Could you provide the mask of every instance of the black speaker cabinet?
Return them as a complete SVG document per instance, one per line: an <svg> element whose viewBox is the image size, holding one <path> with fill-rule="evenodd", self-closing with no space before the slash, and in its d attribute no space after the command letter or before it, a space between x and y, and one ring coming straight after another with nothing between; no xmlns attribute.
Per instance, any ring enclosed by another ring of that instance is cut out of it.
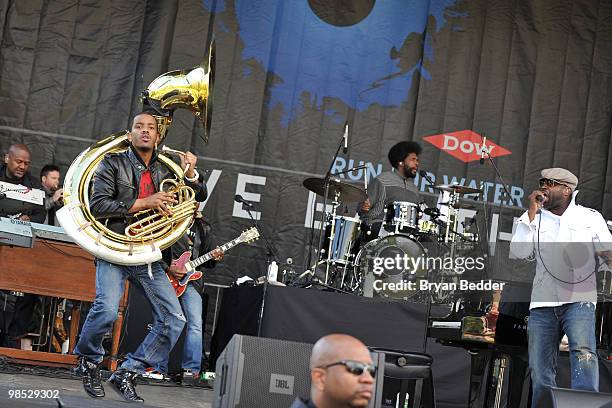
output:
<svg viewBox="0 0 612 408"><path fill-rule="evenodd" d="M307 398L310 394L310 372L309 363L312 345L275 339L252 337L235 334L217 359L214 391L213 408L251 408L255 407L278 408L288 408L297 396ZM372 353L373 361L379 368L377 373L376 384L369 408L380 407L380 402L384 371L384 353Z"/></svg>
<svg viewBox="0 0 612 408"><path fill-rule="evenodd" d="M546 408L612 408L612 394L583 391L559 388L552 388L549 393L545 394L541 399L537 407Z"/></svg>
<svg viewBox="0 0 612 408"><path fill-rule="evenodd" d="M310 394L310 378L309 361L312 348L312 344L298 343L281 340L244 336L235 334L217 359L214 391L213 408L246 407L289 407L297 396L306 397Z"/></svg>

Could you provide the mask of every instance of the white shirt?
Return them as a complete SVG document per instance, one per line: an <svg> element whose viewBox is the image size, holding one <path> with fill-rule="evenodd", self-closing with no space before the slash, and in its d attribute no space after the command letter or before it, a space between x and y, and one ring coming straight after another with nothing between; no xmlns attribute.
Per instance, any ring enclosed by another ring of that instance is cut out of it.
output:
<svg viewBox="0 0 612 408"><path fill-rule="evenodd" d="M612 236L602 215L595 210L575 204L576 191L573 195L571 203L562 215L558 216L544 209L530 223L527 211L516 222L516 228L511 241L510 250L511 257L522 259L536 260L536 271L531 298L530 309L538 307L552 307L574 302L583 301L597 302L596 285L596 270L595 252L612 250Z"/></svg>

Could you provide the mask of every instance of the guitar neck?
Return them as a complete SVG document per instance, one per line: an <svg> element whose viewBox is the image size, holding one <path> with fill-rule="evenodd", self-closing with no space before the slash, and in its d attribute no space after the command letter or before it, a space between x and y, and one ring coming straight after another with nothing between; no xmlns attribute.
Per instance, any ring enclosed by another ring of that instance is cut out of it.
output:
<svg viewBox="0 0 612 408"><path fill-rule="evenodd" d="M193 260L189 262L190 266L195 269L204 263L212 259L213 255L212 256L213 250L204 255ZM225 252L230 249L242 242L239 236L238 238L234 239L219 247L223 252Z"/></svg>

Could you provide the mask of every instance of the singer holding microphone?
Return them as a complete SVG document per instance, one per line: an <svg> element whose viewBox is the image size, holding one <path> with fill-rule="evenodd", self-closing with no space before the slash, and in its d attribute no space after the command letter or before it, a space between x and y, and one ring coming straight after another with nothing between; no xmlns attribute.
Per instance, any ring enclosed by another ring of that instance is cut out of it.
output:
<svg viewBox="0 0 612 408"><path fill-rule="evenodd" d="M364 222L374 227L372 230L373 238L378 234L379 225L384 219L386 206L395 201L404 201L418 203L420 199L419 191L414 182L419 166L419 155L422 147L416 142L410 141L401 141L390 148L388 158L392 167L391 171L383 171L368 187L368 199L359 205L358 213Z"/></svg>
<svg viewBox="0 0 612 408"><path fill-rule="evenodd" d="M528 342L529 364L533 389L532 408L537 407L541 397L557 384L555 378L560 344L563 334L567 335L569 341L571 384L572 389L598 391L599 381L599 372L595 333L595 307L597 299L596 283L597 271L601 262L611 263L609 250L612 246L612 237L601 214L595 210L575 204L578 180L574 174L563 168L542 169L538 188L529 195L529 209L516 221L516 228L511 241L510 254L516 258L536 261L536 269L531 296L528 330Z"/></svg>

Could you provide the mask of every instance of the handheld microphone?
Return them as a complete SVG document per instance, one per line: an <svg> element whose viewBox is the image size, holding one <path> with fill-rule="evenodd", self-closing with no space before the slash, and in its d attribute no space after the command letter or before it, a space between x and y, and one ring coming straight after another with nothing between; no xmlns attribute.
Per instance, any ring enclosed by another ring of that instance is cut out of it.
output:
<svg viewBox="0 0 612 408"><path fill-rule="evenodd" d="M250 202L245 200L241 195L235 195L234 200L237 202L241 203L250 208L253 207L253 203Z"/></svg>
<svg viewBox="0 0 612 408"><path fill-rule="evenodd" d="M426 171L422 170L420 170L419 173L420 176L426 179L429 184L433 186L434 186L435 183L434 182L431 178Z"/></svg>
<svg viewBox="0 0 612 408"><path fill-rule="evenodd" d="M536 195L536 200L540 205L536 212L536 214L540 214L541 213L541 209L543 202L544 204L545 197L542 195L538 195L537 197Z"/></svg>
<svg viewBox="0 0 612 408"><path fill-rule="evenodd" d="M483 138L482 148L481 146L480 164L482 165L484 164L485 156L486 152L487 154L486 142L487 138L485 135Z"/></svg>
<svg viewBox="0 0 612 408"><path fill-rule="evenodd" d="M346 153L348 152L348 132L349 128L348 121L345 122L345 127L343 139L344 143L343 148L343 153L347 154Z"/></svg>

